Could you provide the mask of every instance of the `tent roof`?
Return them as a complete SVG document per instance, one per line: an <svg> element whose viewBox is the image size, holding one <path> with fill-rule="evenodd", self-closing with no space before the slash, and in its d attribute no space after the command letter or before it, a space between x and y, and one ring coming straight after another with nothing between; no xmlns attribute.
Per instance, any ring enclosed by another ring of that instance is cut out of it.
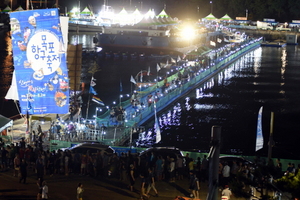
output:
<svg viewBox="0 0 300 200"><path fill-rule="evenodd" d="M222 20L229 20L227 21L232 20L232 18L226 14L221 18L219 19Z"/></svg>
<svg viewBox="0 0 300 200"><path fill-rule="evenodd" d="M207 16L203 18L209 20L213 20L218 19L211 13Z"/></svg>
<svg viewBox="0 0 300 200"><path fill-rule="evenodd" d="M89 15L94 14L87 8L89 7L85 7L83 11L82 9L82 12L79 13L81 14Z"/></svg>
<svg viewBox="0 0 300 200"><path fill-rule="evenodd" d="M162 10L161 13L156 16L158 18L164 18L162 17L168 18L169 17L165 11L166 10Z"/></svg>
<svg viewBox="0 0 300 200"><path fill-rule="evenodd" d="M120 12L119 15L121 14L122 15L128 14L128 13L125 9L124 7Z"/></svg>
<svg viewBox="0 0 300 200"><path fill-rule="evenodd" d="M20 6L14 11L23 11L24 9Z"/></svg>
<svg viewBox="0 0 300 200"><path fill-rule="evenodd" d="M0 116L0 132L8 127L13 125L13 120L5 117L1 115Z"/></svg>
<svg viewBox="0 0 300 200"><path fill-rule="evenodd" d="M8 6L1 11L3 12L11 12L13 10Z"/></svg>

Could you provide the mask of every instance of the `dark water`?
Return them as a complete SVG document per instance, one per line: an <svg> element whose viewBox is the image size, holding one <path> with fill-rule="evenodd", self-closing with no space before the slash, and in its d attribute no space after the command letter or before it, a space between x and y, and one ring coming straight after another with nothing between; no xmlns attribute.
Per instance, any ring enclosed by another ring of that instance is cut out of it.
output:
<svg viewBox="0 0 300 200"><path fill-rule="evenodd" d="M168 146L174 146L184 149L196 149L203 152L208 152L212 125L218 125L222 127L222 142L221 153L256 155L266 156L267 154L270 131L271 112L274 112L274 122L273 127L274 139L273 156L284 158L300 158L297 152L300 135L300 67L299 46L288 46L283 48L263 47L249 53L209 80L185 97L181 98L164 111L159 113L162 141L157 145ZM155 71L156 61L129 61L97 59L99 70L96 74L98 96L109 106L119 102L119 95L130 94L133 89L129 80L131 75L135 76L140 70L147 70L149 65L152 72ZM264 139L264 148L255 153L257 118L258 110L263 105L263 114L262 123ZM149 146L154 145L155 135L153 131L154 120L144 124L146 131L142 140L137 141L140 145ZM120 81L122 85L123 91L120 93Z"/></svg>
<svg viewBox="0 0 300 200"><path fill-rule="evenodd" d="M211 129L212 125L220 125L222 128L222 142L221 153L254 155L256 135L257 117L259 108L263 105L263 122L264 148L256 153L257 155L266 156L268 147L267 146L270 133L270 118L271 112L274 112L274 121L273 130L275 144L273 148L273 155L282 158L299 158L298 151L300 126L299 122L300 116L300 91L299 50L297 46L288 46L285 48L260 48L248 54L240 59L223 71L192 92L186 97L177 102L165 112L160 114L160 123L162 131L162 141L163 145L170 144L185 149L197 149L206 152L209 148Z"/></svg>

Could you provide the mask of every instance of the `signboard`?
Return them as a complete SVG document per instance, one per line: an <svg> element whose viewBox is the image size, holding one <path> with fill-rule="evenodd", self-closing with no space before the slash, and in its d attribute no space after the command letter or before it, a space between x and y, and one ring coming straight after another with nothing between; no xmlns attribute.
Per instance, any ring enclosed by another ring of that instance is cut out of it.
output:
<svg viewBox="0 0 300 200"><path fill-rule="evenodd" d="M247 20L247 17L236 17L236 20Z"/></svg>
<svg viewBox="0 0 300 200"><path fill-rule="evenodd" d="M275 22L275 19L271 19L265 18L262 20L265 22Z"/></svg>
<svg viewBox="0 0 300 200"><path fill-rule="evenodd" d="M46 114L50 113L63 114L68 113L69 107L69 81L66 60L66 51L64 45L60 24L58 8L53 9L31 10L27 11L13 12L10 13L10 18L14 66L16 74L16 80L20 106L21 106L21 113L38 114Z"/></svg>
<svg viewBox="0 0 300 200"><path fill-rule="evenodd" d="M300 23L300 20L292 20L292 23Z"/></svg>

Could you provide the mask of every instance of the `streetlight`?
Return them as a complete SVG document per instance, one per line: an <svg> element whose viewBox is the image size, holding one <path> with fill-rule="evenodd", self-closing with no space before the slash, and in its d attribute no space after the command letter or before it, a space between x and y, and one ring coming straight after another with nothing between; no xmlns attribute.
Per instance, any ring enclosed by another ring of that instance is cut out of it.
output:
<svg viewBox="0 0 300 200"><path fill-rule="evenodd" d="M213 3L214 2L210 1L211 9L211 15L213 12Z"/></svg>

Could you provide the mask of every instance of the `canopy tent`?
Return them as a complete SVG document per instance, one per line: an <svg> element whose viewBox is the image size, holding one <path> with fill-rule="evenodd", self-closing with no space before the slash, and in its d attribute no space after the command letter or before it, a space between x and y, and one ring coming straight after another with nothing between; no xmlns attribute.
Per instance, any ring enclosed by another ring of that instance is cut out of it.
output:
<svg viewBox="0 0 300 200"><path fill-rule="evenodd" d="M220 19L220 20L225 21L231 21L233 19L231 17L226 14L221 18Z"/></svg>
<svg viewBox="0 0 300 200"><path fill-rule="evenodd" d="M93 13L94 12L90 11L86 6L83 11L79 13L82 15L93 15Z"/></svg>
<svg viewBox="0 0 300 200"><path fill-rule="evenodd" d="M1 132L8 127L13 125L13 120L5 117L1 115L0 116L0 132Z"/></svg>
<svg viewBox="0 0 300 200"><path fill-rule="evenodd" d="M24 11L24 9L20 6L14 11Z"/></svg>
<svg viewBox="0 0 300 200"><path fill-rule="evenodd" d="M13 10L8 6L1 11L3 12L11 12Z"/></svg>
<svg viewBox="0 0 300 200"><path fill-rule="evenodd" d="M76 7L74 7L67 13L70 15L79 15L80 14L80 10Z"/></svg>
<svg viewBox="0 0 300 200"><path fill-rule="evenodd" d="M168 18L169 17L165 11L166 10L162 10L161 13L156 16L158 18Z"/></svg>
<svg viewBox="0 0 300 200"><path fill-rule="evenodd" d="M155 17L155 13L153 9L149 9L149 10L144 16L144 18L154 18Z"/></svg>
<svg viewBox="0 0 300 200"><path fill-rule="evenodd" d="M217 20L217 19L211 12L209 15L203 18L203 19L208 20Z"/></svg>

